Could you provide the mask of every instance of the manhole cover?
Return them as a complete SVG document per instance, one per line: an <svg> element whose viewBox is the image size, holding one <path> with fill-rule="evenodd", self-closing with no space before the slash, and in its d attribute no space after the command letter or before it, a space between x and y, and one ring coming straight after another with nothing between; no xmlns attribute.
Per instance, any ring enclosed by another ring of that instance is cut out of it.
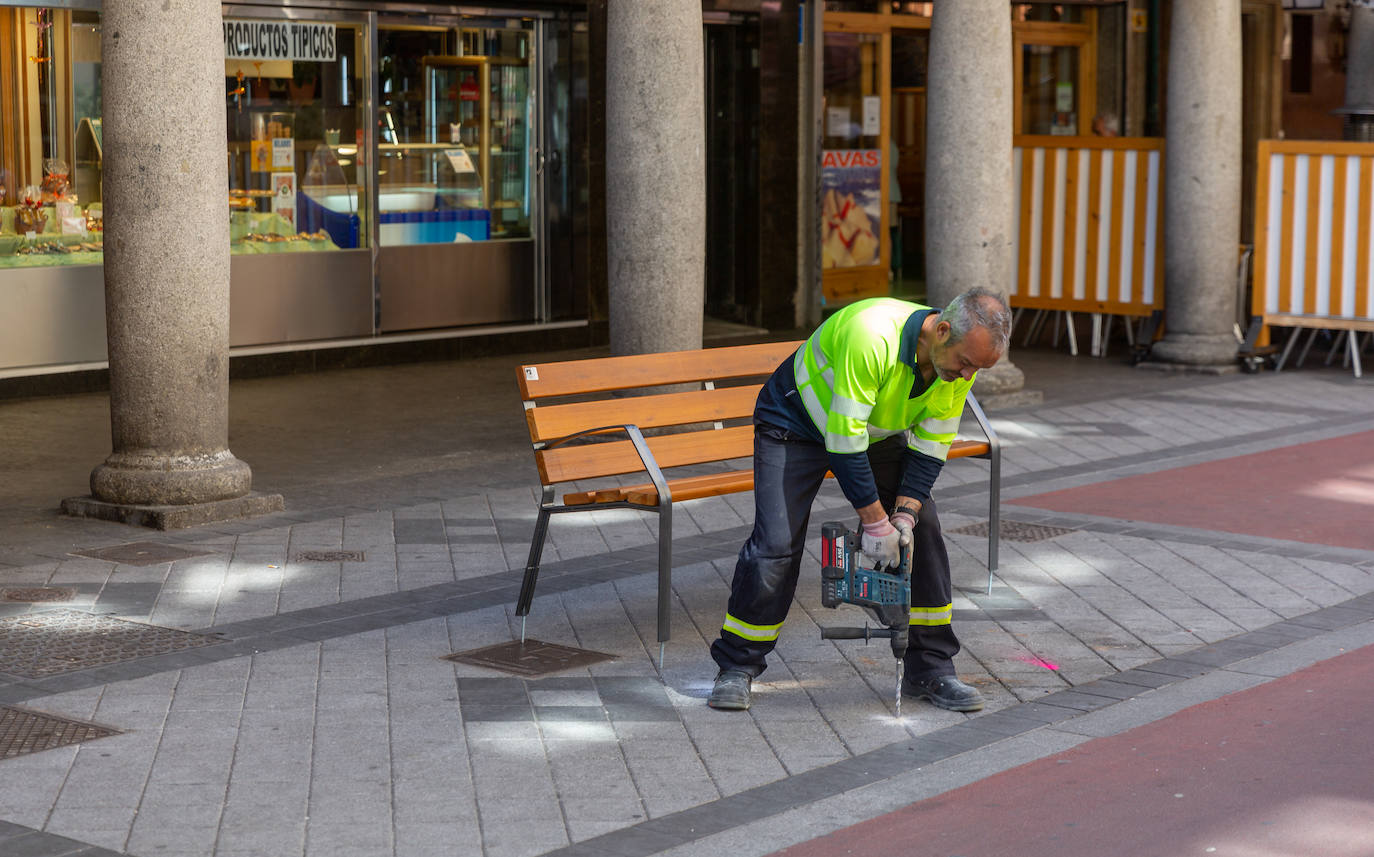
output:
<svg viewBox="0 0 1374 857"><path fill-rule="evenodd" d="M339 550L341 551L303 551L295 555L294 562L364 562L364 551Z"/></svg>
<svg viewBox="0 0 1374 857"><path fill-rule="evenodd" d="M1035 542L1045 540L1076 531L1075 529L1011 521L1001 521L999 530L1001 538L1021 542ZM946 531L955 534L987 537L989 528L988 522L984 521Z"/></svg>
<svg viewBox="0 0 1374 857"><path fill-rule="evenodd" d="M0 705L0 760L113 735L120 734L119 730L29 710Z"/></svg>
<svg viewBox="0 0 1374 857"><path fill-rule="evenodd" d="M613 659L617 656L610 654L528 639L524 642L514 641L448 655L442 659L495 669L521 676L538 676Z"/></svg>
<svg viewBox="0 0 1374 857"><path fill-rule="evenodd" d="M202 635L72 610L59 609L0 618L0 673L36 678L225 642L223 638Z"/></svg>
<svg viewBox="0 0 1374 857"><path fill-rule="evenodd" d="M208 555L211 551L201 550L194 550L151 542L137 542L98 549L71 552L75 555L115 562L128 565L146 566L169 562L192 557Z"/></svg>
<svg viewBox="0 0 1374 857"><path fill-rule="evenodd" d="M0 601L7 602L30 603L46 603L71 601L76 596L76 589L72 587L13 587L0 589Z"/></svg>

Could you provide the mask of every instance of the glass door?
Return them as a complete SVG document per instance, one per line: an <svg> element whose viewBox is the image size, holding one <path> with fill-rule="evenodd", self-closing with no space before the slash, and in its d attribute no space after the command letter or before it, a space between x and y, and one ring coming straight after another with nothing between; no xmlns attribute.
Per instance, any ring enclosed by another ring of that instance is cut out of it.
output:
<svg viewBox="0 0 1374 857"><path fill-rule="evenodd" d="M890 158L887 122L889 90L888 33L880 32L827 31L824 38L823 69L821 180L821 254L823 295L826 305L840 304L867 297L888 294L890 288L886 201Z"/></svg>
<svg viewBox="0 0 1374 857"><path fill-rule="evenodd" d="M393 331L540 320L544 315L537 221L539 182L535 149L538 130L538 90L535 84L537 19L486 19L436 15L383 21L379 33L378 185L380 329Z"/></svg>

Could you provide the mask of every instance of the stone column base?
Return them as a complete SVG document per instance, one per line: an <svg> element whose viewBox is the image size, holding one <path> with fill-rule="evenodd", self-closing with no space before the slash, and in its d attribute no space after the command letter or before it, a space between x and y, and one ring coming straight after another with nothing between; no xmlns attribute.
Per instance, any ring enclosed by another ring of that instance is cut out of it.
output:
<svg viewBox="0 0 1374 857"><path fill-rule="evenodd" d="M1043 392L1036 390L1020 390L1012 392L984 394L975 393L978 402L985 412L1011 409L1015 408L1039 406L1044 402Z"/></svg>
<svg viewBox="0 0 1374 857"><path fill-rule="evenodd" d="M1137 369L1186 374L1221 375L1231 374L1240 371L1240 365L1236 362L1209 364L1199 364L1171 363L1159 361L1144 361L1135 365Z"/></svg>
<svg viewBox="0 0 1374 857"><path fill-rule="evenodd" d="M1002 359L992 367L978 371L972 390L980 405L987 411L1039 405L1043 403L1043 392L1024 389L1024 373L1005 354Z"/></svg>
<svg viewBox="0 0 1374 857"><path fill-rule="evenodd" d="M283 495L252 492L239 497L214 501L181 505L139 505L110 503L90 496L67 498L61 502L61 511L69 516L91 518L162 530L181 529L219 522L242 519L284 510Z"/></svg>
<svg viewBox="0 0 1374 857"><path fill-rule="evenodd" d="M1150 350L1151 362L1178 364L1189 366L1216 366L1235 363L1238 351L1238 344L1232 334L1228 332L1215 334L1167 333L1163 339L1153 344Z"/></svg>

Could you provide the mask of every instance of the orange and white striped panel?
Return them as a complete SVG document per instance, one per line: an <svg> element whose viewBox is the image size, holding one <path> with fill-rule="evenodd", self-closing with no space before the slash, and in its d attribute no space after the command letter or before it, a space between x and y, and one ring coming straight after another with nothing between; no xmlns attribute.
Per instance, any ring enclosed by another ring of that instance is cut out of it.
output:
<svg viewBox="0 0 1374 857"><path fill-rule="evenodd" d="M1008 296L1015 307L1145 316L1163 305L1162 223L1163 141L1151 138L1096 138L1025 136L1016 138L1013 155L1016 228L1013 232L1015 260Z"/></svg>
<svg viewBox="0 0 1374 857"><path fill-rule="evenodd" d="M1369 264L1374 251L1374 144L1303 141L1260 141L1256 207L1257 223L1252 311L1256 315L1297 315L1323 319L1374 320L1374 272Z"/></svg>

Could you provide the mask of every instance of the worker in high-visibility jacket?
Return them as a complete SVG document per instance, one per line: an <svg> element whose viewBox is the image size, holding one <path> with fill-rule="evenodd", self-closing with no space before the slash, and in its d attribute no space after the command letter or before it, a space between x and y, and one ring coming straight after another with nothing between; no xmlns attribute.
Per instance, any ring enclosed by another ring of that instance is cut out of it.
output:
<svg viewBox="0 0 1374 857"><path fill-rule="evenodd" d="M725 621L710 651L720 669L707 704L720 709L747 709L751 703L752 681L766 668L765 657L774 648L795 591L812 502L829 469L858 514L862 525L861 550L881 566L897 564L900 549L914 540L909 643L904 660L903 693L951 710L972 711L983 708L982 694L956 677L952 659L961 648L952 628L952 591L949 562L931 492L953 440L977 370L995 365L1007 347L1012 315L998 293L977 287L957 296L944 311L886 297L856 302L830 316L795 353L781 364L762 388L755 407L755 524L737 560Z"/></svg>

